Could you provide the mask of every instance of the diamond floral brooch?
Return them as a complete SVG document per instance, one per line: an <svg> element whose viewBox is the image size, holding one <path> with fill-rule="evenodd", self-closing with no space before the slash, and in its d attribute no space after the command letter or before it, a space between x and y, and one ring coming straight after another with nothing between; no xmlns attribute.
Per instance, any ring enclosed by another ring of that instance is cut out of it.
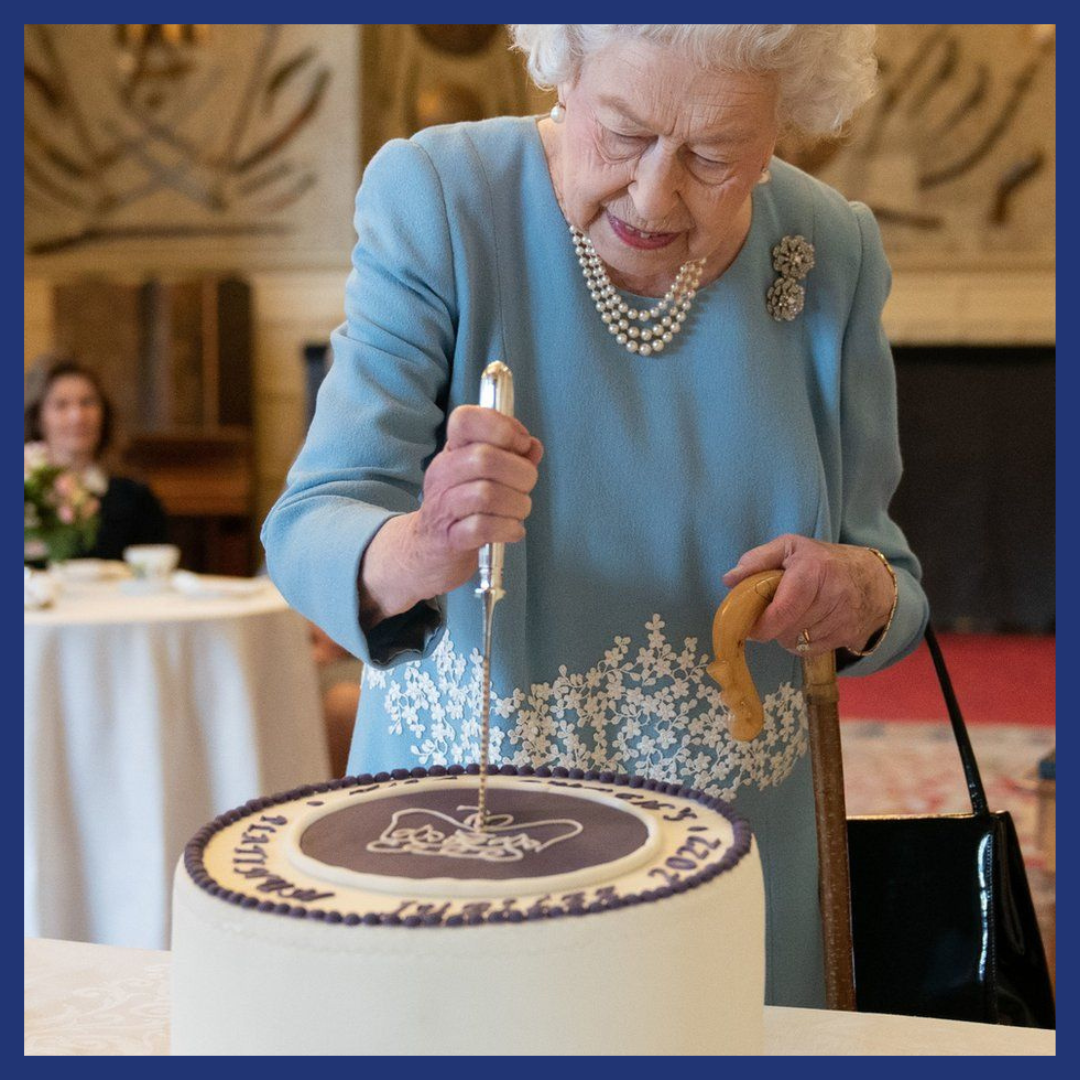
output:
<svg viewBox="0 0 1080 1080"><path fill-rule="evenodd" d="M767 310L776 321L792 321L802 312L805 301L805 287L799 283L815 265L815 248L802 235L784 237L773 249L773 267L780 275L768 291L766 301Z"/></svg>

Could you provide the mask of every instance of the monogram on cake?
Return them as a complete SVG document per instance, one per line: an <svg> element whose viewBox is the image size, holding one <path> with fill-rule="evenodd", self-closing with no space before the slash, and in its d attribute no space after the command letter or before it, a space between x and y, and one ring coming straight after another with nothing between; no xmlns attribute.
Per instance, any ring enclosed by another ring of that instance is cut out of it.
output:
<svg viewBox="0 0 1080 1080"><path fill-rule="evenodd" d="M505 766L487 776L487 819L478 817L478 767L437 766L343 778L252 801L208 823L190 842L176 871L173 916L172 1053L202 1055L596 1054L761 1054L764 984L764 894L759 857L748 825L720 800L681 786L605 772Z"/></svg>

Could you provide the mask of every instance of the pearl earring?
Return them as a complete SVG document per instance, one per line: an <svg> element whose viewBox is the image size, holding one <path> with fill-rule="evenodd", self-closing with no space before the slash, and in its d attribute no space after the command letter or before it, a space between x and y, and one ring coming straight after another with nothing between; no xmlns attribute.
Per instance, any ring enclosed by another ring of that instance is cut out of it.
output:
<svg viewBox="0 0 1080 1080"><path fill-rule="evenodd" d="M550 117L554 123L559 124L564 122L566 114L566 110L565 106L561 101L557 101L550 111Z"/></svg>
<svg viewBox="0 0 1080 1080"><path fill-rule="evenodd" d="M767 184L771 179L771 171L767 165L762 168L761 173L757 182L759 184Z"/></svg>

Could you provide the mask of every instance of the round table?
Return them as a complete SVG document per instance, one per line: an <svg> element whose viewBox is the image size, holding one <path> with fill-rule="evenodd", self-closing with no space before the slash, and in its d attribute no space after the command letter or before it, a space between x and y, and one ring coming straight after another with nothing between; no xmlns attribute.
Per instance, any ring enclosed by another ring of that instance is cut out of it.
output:
<svg viewBox="0 0 1080 1080"><path fill-rule="evenodd" d="M24 934L150 949L167 948L169 940L171 874L187 840L212 817L252 798L330 776L316 671L303 618L290 609L270 581L256 578L245 595L132 594L136 583L116 580L66 585L53 608L24 612ZM235 578L216 583L238 590Z"/></svg>
<svg viewBox="0 0 1080 1080"><path fill-rule="evenodd" d="M171 953L113 948L58 941L26 941L24 953L24 1054L29 1055L151 1056L169 1054L170 984ZM765 1054L772 1056L1051 1056L1056 1054L1056 1032L923 1018L765 1006ZM557 1033L553 1037L553 1052L558 1052Z"/></svg>

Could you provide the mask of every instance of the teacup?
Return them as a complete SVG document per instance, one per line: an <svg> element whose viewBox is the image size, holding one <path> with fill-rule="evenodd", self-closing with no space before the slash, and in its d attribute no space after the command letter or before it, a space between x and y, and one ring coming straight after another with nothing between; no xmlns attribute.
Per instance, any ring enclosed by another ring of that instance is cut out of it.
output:
<svg viewBox="0 0 1080 1080"><path fill-rule="evenodd" d="M156 544L152 545L133 545L124 549L123 555L124 561L128 564L137 580L156 581L163 581L176 569L180 558L180 550L177 546L169 544Z"/></svg>
<svg viewBox="0 0 1080 1080"><path fill-rule="evenodd" d="M50 607L61 593L61 584L55 576L48 572L34 570L28 567L24 567L24 610L34 610Z"/></svg>

